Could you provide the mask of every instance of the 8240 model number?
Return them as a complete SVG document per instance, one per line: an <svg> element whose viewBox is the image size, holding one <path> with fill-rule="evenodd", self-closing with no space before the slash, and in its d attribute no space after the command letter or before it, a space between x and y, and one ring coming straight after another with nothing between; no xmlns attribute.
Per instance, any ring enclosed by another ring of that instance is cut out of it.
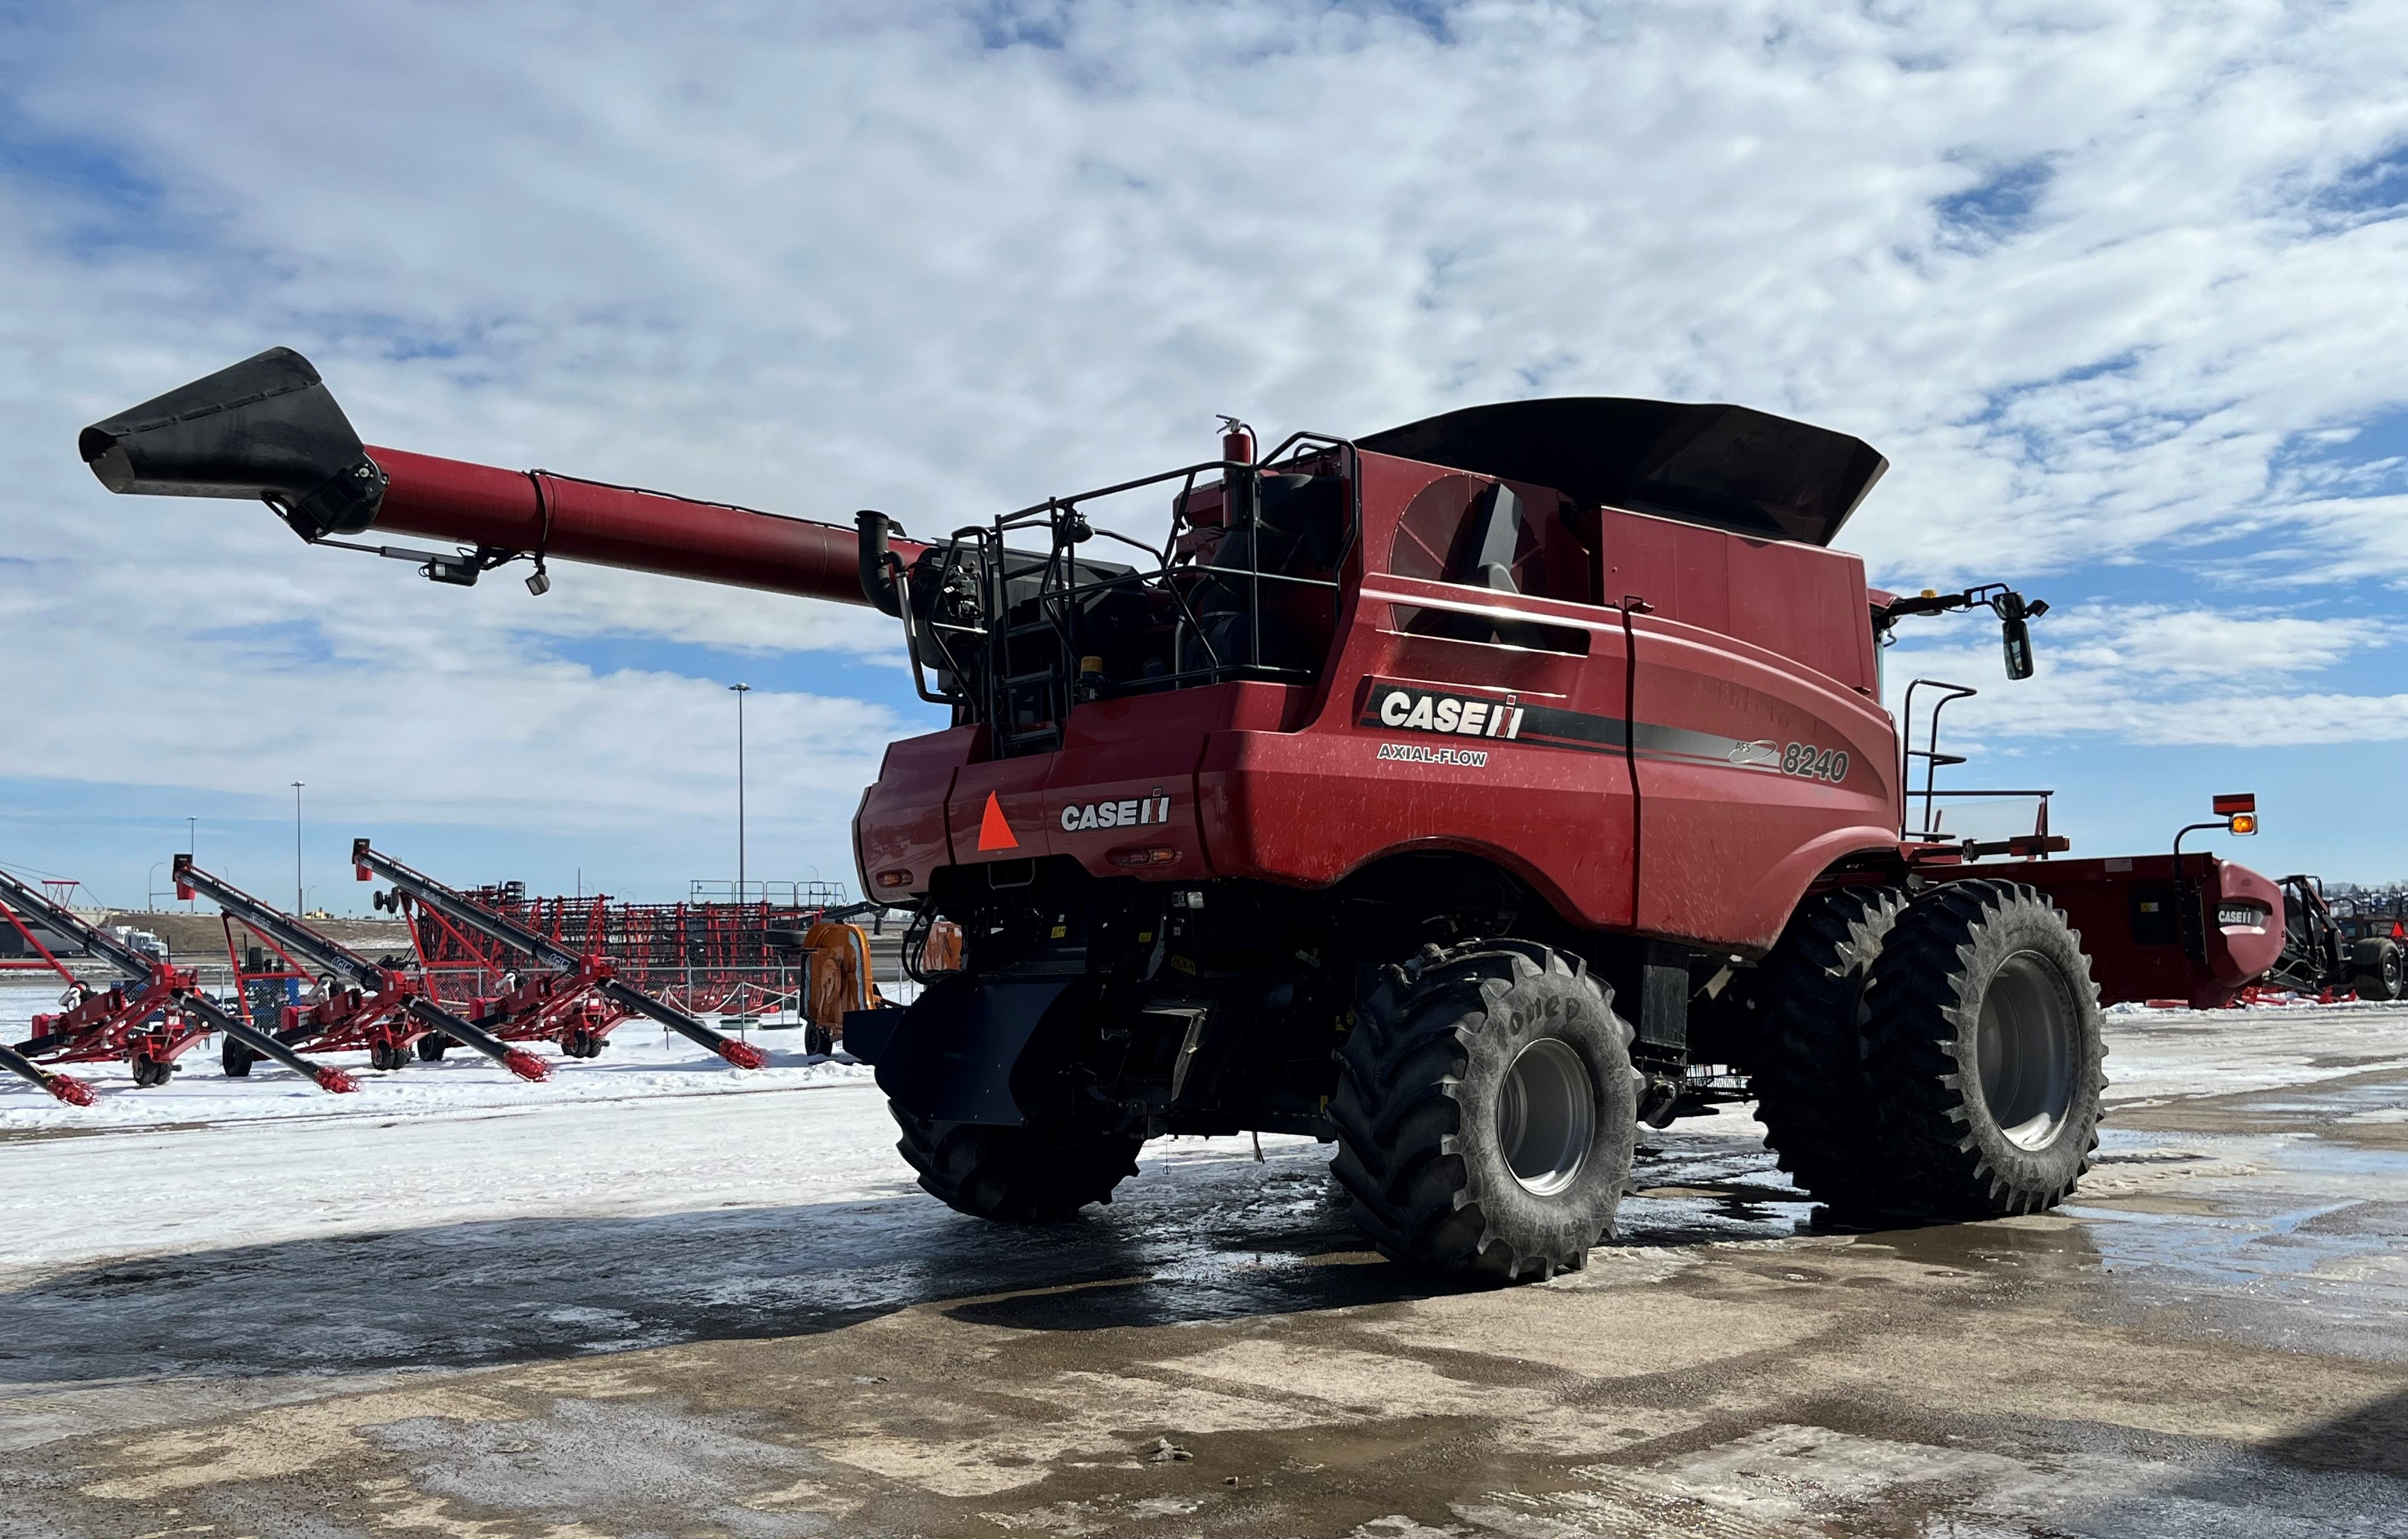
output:
<svg viewBox="0 0 2408 1539"><path fill-rule="evenodd" d="M1784 749L1780 765L1782 773L1837 784L1844 780L1850 765L1850 755L1842 750L1820 749L1813 743L1789 742Z"/></svg>

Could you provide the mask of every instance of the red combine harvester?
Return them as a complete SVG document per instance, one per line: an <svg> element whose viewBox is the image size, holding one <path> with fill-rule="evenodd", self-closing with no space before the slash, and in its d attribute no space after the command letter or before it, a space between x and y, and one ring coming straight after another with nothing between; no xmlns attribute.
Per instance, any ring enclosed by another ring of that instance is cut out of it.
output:
<svg viewBox="0 0 2408 1539"><path fill-rule="evenodd" d="M1828 546L1886 463L1859 439L1741 408L1583 398L1478 407L1354 439L1300 432L1265 456L1235 424L1216 458L1026 508L920 544L874 511L844 529L640 490L364 447L308 362L277 349L86 429L82 458L112 491L265 499L303 539L412 560L432 580L465 583L505 563L585 560L877 607L900 620L920 693L950 708L951 727L894 744L854 822L865 892L962 928L963 957L908 1006L851 1016L848 1045L875 1064L924 1188L968 1214L1054 1220L1110 1195L1149 1136L1277 1129L1331 1138L1358 1225L1386 1254L1436 1271L1506 1279L1579 1266L1616 1217L1640 1117L1670 1115L1704 1063L1743 1067L1784 1168L1846 1215L1950 1217L2028 1212L2060 1201L2087 1166L2104 1079L2098 1000L2077 936L2029 883L1967 873L1959 847L1907 837L1899 738L1880 697L1879 642L1905 615L1988 607L2001 622L2010 677L2030 673L2029 604L2000 585L1899 600L1868 590L1860 560ZM1168 496L1166 536L1141 540L1105 521ZM458 542L451 554L342 539L372 531Z"/></svg>
<svg viewBox="0 0 2408 1539"><path fill-rule="evenodd" d="M354 840L351 861L361 881L380 877L390 883L417 936L423 925L439 926L463 945L472 938L510 953L539 969L500 995L476 1001L476 1023L505 1041L555 1040L567 1057L597 1057L611 1027L640 1014L700 1044L738 1068L760 1069L768 1061L761 1050L716 1031L681 1009L655 999L620 979L611 957L574 950L476 903L463 894L374 849L369 840Z"/></svg>
<svg viewBox="0 0 2408 1539"><path fill-rule="evenodd" d="M347 1093L356 1086L340 1070L309 1064L199 993L193 973L133 947L0 871L0 914L58 975L84 996L60 1014L32 1017L32 1038L0 1051L0 1067L7 1067L71 1104L91 1104L91 1090L69 1076L44 1072L38 1064L124 1061L137 1088L165 1085L175 1072L175 1059L213 1032L224 1032L228 1043L284 1063L333 1093ZM110 965L125 981L104 989L88 989L36 937L36 930L72 940L76 948Z"/></svg>
<svg viewBox="0 0 2408 1539"><path fill-rule="evenodd" d="M295 972L318 972L323 984L319 1000L306 1008L287 1008L284 1022L268 1033L280 1045L307 1054L366 1049L373 1068L389 1072L408 1066L416 1042L433 1032L494 1058L523 1080L542 1081L551 1073L543 1060L492 1035L441 1005L406 971L373 962L193 863L189 855L178 855L172 867L179 899L203 894L216 903L229 923L238 921L279 954ZM223 1069L232 1077L248 1075L253 1046L232 1039L224 1047Z"/></svg>

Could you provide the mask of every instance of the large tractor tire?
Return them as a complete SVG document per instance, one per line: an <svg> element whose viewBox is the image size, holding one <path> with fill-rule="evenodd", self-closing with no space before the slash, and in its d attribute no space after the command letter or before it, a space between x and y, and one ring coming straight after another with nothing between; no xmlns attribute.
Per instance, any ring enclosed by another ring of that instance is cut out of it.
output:
<svg viewBox="0 0 2408 1539"><path fill-rule="evenodd" d="M1119 1181L1136 1173L1135 1158L1143 1140L1128 1135L996 1127L949 1122L916 1115L889 1102L903 1135L896 1148L917 1172L920 1187L955 1210L976 1217L1012 1223L1037 1224L1067 1222L1088 1203L1107 1203Z"/></svg>
<svg viewBox="0 0 2408 1539"><path fill-rule="evenodd" d="M2380 937L2354 943L2352 957L2352 990L2360 1000L2397 1000L2408 993L2408 980L2403 980L2403 971L2408 969L2408 953L2394 940Z"/></svg>
<svg viewBox="0 0 2408 1539"><path fill-rule="evenodd" d="M2030 886L1997 879L1945 883L1915 898L1898 917L1872 969L1865 1070L1889 1188L1883 1205L1897 1215L1932 1219L1980 1218L2040 1211L2061 1201L2088 1168L2106 1083L2101 1015L2080 939L2045 896Z"/></svg>
<svg viewBox="0 0 2408 1539"><path fill-rule="evenodd" d="M1329 1109L1340 1143L1332 1172L1353 1199L1353 1219L1382 1253L1399 1262L1442 1274L1503 1283L1583 1268L1592 1244L1612 1232L1634 1154L1638 1081L1628 1055L1632 1029L1611 1010L1609 994L1578 965L1542 944L1492 940L1448 952L1428 952L1409 968L1391 968L1361 1010L1340 1054L1341 1077Z"/></svg>
<svg viewBox="0 0 2408 1539"><path fill-rule="evenodd" d="M1793 1183L1841 1215L1876 1209L1884 1190L1883 1161L1863 1069L1863 1040L1870 971L1908 896L1899 887L1841 887L1802 903L1771 953L1745 982L1753 1023L1751 1086L1768 1146Z"/></svg>

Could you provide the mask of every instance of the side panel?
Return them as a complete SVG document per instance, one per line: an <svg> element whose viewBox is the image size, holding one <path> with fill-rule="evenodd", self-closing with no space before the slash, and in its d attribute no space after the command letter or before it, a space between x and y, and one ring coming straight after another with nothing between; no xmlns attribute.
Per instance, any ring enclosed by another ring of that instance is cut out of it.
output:
<svg viewBox="0 0 2408 1539"><path fill-rule="evenodd" d="M1633 515L1609 513L1603 532L1610 587L1646 607L1630 621L1637 652L1632 692L1643 878L1636 922L1642 930L1754 950L1771 945L1807 883L1831 861L1854 851L1895 845L1898 800L1893 724L1873 695L1862 564L1842 553L1759 541Z"/></svg>
<svg viewBox="0 0 2408 1539"><path fill-rule="evenodd" d="M1300 711L1311 691L1299 686L1246 682L1074 707L1063 748L1053 755L1042 805L1053 850L1074 856L1093 874L1192 881L1208 873L1197 813L1194 773L1210 732L1238 721L1274 730ZM1140 853L1148 856L1142 865L1128 862Z"/></svg>
<svg viewBox="0 0 2408 1539"><path fill-rule="evenodd" d="M955 776L945 813L953 864L1042 858L1055 852L1054 826L1048 815L1047 784L1055 755L1045 754L962 765Z"/></svg>
<svg viewBox="0 0 2408 1539"><path fill-rule="evenodd" d="M1631 778L1623 745L1626 666L1619 615L1589 605L1486 592L1466 586L1376 573L1367 579L1320 717L1305 732L1214 734L1197 780L1207 850L1216 874L1324 885L1383 855L1420 848L1458 850L1487 856L1529 881L1578 922L1605 928L1632 923ZM1505 625L1541 621L1570 652L1402 630L1411 616L1448 607Z"/></svg>
<svg viewBox="0 0 2408 1539"><path fill-rule="evenodd" d="M1207 873L1202 837L1197 825L1195 770L1210 733L1232 726L1277 733L1298 723L1312 692L1302 687L1256 683L1233 683L1078 705L1070 712L1062 747L1054 753L962 764L953 777L949 798L939 791L953 864L971 865L1068 854L1094 874L1193 880ZM1114 861L1114 855L1169 850L1171 858L1134 867Z"/></svg>
<svg viewBox="0 0 2408 1539"><path fill-rule="evenodd" d="M866 791L854 822L855 855L864 897L893 898L900 893L925 894L932 871L951 861L944 811L956 770L973 753L979 729L965 726L889 744L877 782ZM909 870L909 885L898 889L875 885L879 872Z"/></svg>

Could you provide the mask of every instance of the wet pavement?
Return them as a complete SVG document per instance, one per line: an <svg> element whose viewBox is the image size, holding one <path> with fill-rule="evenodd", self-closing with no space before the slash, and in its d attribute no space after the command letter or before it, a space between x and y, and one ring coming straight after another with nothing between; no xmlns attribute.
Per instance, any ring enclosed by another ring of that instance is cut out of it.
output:
<svg viewBox="0 0 2408 1539"><path fill-rule="evenodd" d="M1361 1250L1326 1180L1326 1150L1298 1140L1158 1143L1111 1208L1058 1230L1007 1230L953 1216L906 1185L873 1094L857 1086L380 1124L194 1129L0 1144L31 1264L0 1261L0 1539L58 1534L897 1534L1599 1535L2408 1535L2408 1008L2114 1016L2111 1116L2098 1168L2061 1214L1879 1234L1826 1232L1765 1157L1742 1108L1650 1133L1620 1237L1582 1273L1511 1291L1437 1290Z"/></svg>

